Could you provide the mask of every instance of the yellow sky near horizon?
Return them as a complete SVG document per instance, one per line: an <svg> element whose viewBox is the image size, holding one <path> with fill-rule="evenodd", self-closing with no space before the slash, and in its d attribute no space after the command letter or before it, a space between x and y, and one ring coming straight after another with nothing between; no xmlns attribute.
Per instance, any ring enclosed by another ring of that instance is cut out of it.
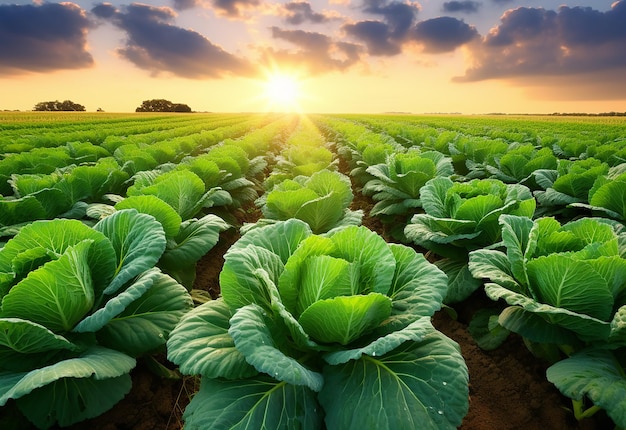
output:
<svg viewBox="0 0 626 430"><path fill-rule="evenodd" d="M297 75L299 94L294 102L282 107L309 113L456 112L471 114L485 113L626 112L626 87L620 77L622 68L608 65L626 63L626 53L610 51L626 38L624 31L615 30L615 40L602 41L602 53L574 44L560 62L571 61L571 67L581 68L575 73L557 69L557 62L539 70L552 53L536 53L537 60L529 57L541 41L521 38L521 30L506 20L512 14L528 26L541 24L547 33L553 19L568 22L567 11L545 1L542 8L531 2L510 0L502 9L499 22L494 21L494 11L473 1L477 11L445 15L430 2L403 2L392 0L366 0L339 6L336 2L275 2L273 11L255 9L256 1L224 2L244 6L255 19L245 19L232 12L218 14L216 3L195 1L196 9L173 10L174 2L164 0L141 5L121 2L108 3L97 11L97 4L76 3L69 9L99 25L76 24L86 39L71 46L92 57L93 65L76 61L75 70L56 64L35 65L0 51L0 110L31 110L37 102L68 99L85 106L87 111L132 112L145 100L161 98L188 105L195 111L234 112L254 112L281 109L266 93L267 71L272 63L283 73ZM35 13L43 8L23 0L21 7L0 4L0 19L13 13ZM601 11L608 21L626 15L626 1L619 1ZM3 38L25 44L27 29L12 35L0 30L0 44ZM587 56L608 67L591 69L575 56ZM493 46L508 43L508 38L522 47L492 52ZM66 51L75 41L68 39L49 48ZM289 3L299 3L295 10L302 15L284 15ZM401 22L407 11L415 14L409 28ZM450 41L450 32L443 34L442 29L459 32L458 40ZM303 20L297 25L287 20L291 16ZM599 7L597 2L574 2ZM555 39L550 46L565 42ZM60 8L71 3L52 4ZM513 69L515 60L523 65ZM67 62L76 60L73 52Z"/></svg>

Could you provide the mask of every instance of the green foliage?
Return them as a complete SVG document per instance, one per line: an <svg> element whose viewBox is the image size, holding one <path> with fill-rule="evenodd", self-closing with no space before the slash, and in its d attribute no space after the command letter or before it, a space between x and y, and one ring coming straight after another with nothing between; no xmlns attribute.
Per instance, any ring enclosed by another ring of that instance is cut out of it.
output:
<svg viewBox="0 0 626 430"><path fill-rule="evenodd" d="M35 111L85 111L85 106L73 102L69 100L65 100L61 102L57 100L53 101L40 102L35 105L33 109Z"/></svg>
<svg viewBox="0 0 626 430"><path fill-rule="evenodd" d="M505 252L494 250L475 250L470 253L469 269L476 278L486 279L485 290L490 299L506 301L510 306L499 315L498 321L500 325L523 336L531 348L536 344L548 344L540 350L549 351L549 357L559 361L563 355L570 356L548 368L548 377L564 393L578 402L586 395L599 407L605 408L618 426L623 427L626 422L626 406L622 400L626 394L625 363L615 361L626 343L623 321L626 314L626 261L623 257L626 252L623 225L600 218L582 218L562 225L552 218L543 218L533 221L525 217L502 215L500 219ZM599 394L597 382L604 380L613 387L609 393Z"/></svg>
<svg viewBox="0 0 626 430"><path fill-rule="evenodd" d="M122 210L104 219L93 228L74 220L36 221L26 226L0 249L0 334L0 405L4 406L9 399L15 399L18 409L39 428L49 428L56 424L66 426L98 415L109 409L126 395L131 385L129 373L134 366L136 357L163 349L169 333L183 314L192 308L192 301L184 287L154 267L165 249L166 243L163 227L152 217L133 210Z"/></svg>
<svg viewBox="0 0 626 430"><path fill-rule="evenodd" d="M174 103L168 100L162 99L153 99L149 100L144 100L140 106L136 108L136 112L184 112L188 113L193 111L191 109L188 105L179 103Z"/></svg>
<svg viewBox="0 0 626 430"><path fill-rule="evenodd" d="M422 205L420 198L420 191L427 181L439 176L448 177L454 173L451 159L436 151L421 152L416 150L410 150L405 153L395 153L388 156L385 162L367 167L366 171L374 177L363 186L362 193L371 196L376 203L370 211L370 215L379 217L390 229L393 236L402 241L406 241L403 231L410 219Z"/></svg>
<svg viewBox="0 0 626 430"><path fill-rule="evenodd" d="M323 421L328 429L373 428L390 429L413 427L417 421L424 428L457 428L468 409L467 369L456 344L431 327L430 317L440 306L447 287L445 275L410 248L399 244L388 244L379 236L364 227L346 227L326 236L315 236L307 224L296 218L248 231L228 250L220 277L222 298L197 307L183 318L168 340L168 359L179 365L182 373L202 375L201 389L193 398L184 415L186 426L209 428L217 426L267 428L319 428ZM369 411L355 419L354 407Z"/></svg>
<svg viewBox="0 0 626 430"><path fill-rule="evenodd" d="M500 240L502 234L497 218L502 214L512 214L532 217L535 209L535 201L527 187L517 184L507 184L495 179L477 179L466 182L455 182L445 176L431 179L421 190L420 196L425 213L415 215L405 229L406 236L417 244L444 256L454 255L457 250L464 252L495 244Z"/></svg>
<svg viewBox="0 0 626 430"><path fill-rule="evenodd" d="M316 234L328 232L335 228L347 225L359 225L363 214L362 211L352 211L348 208L353 199L350 179L344 175L334 171L326 170L320 170L309 177L300 175L292 180L285 180L278 184L261 198L257 200L257 205L261 207L264 217L270 220L284 220L295 218L305 221Z"/></svg>
<svg viewBox="0 0 626 430"><path fill-rule="evenodd" d="M527 185L533 190L539 188L534 181L534 172L541 169L552 170L557 169L557 158L549 148L537 148L533 145L528 144L524 145L511 145L506 153L495 159L496 167L486 166L487 170L496 178L506 183L518 183Z"/></svg>

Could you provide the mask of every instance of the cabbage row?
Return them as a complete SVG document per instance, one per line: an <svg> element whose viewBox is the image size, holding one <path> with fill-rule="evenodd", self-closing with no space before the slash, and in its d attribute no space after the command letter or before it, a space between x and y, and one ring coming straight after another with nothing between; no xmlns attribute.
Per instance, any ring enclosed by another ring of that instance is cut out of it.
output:
<svg viewBox="0 0 626 430"><path fill-rule="evenodd" d="M15 404L38 428L69 425L98 415L114 406L130 390L130 373L138 358L165 352L181 373L200 377L200 387L182 416L187 428L458 428L469 407L468 370L457 344L432 327L431 316L445 305L462 303L478 290L503 306L479 312L469 328L483 348L496 348L512 331L523 337L530 351L551 363L546 377L572 400L575 416L580 420L603 408L618 427L626 427L626 233L624 136L610 126L600 135L587 134L584 127L555 127L553 135L537 126L509 128L485 120L445 121L441 118L334 116L298 117L227 115L166 122L147 115L144 124L114 118L98 132L60 123L56 135L35 129L30 137L16 124L0 142L0 298L0 405ZM222 231L240 226L240 237L226 252L220 278L221 297L213 300L193 290L197 262L218 243ZM374 201L369 215L380 218L392 243L362 225L363 210L351 210L356 191ZM239 226L240 213L256 207L263 216L255 223Z"/></svg>
<svg viewBox="0 0 626 430"><path fill-rule="evenodd" d="M197 307L180 321L168 341L168 359L180 366L181 373L201 376L200 388L184 412L186 428L356 429L361 428L458 428L468 409L468 371L457 344L433 328L429 318L440 308L447 289L447 276L409 246L387 244L378 234L360 225L363 212L348 209L353 197L350 179L337 171L336 157L313 124L303 119L276 156L264 185L265 193L256 202L263 214L263 218L242 228L242 237L227 251L220 277L221 297ZM354 408L368 410L368 414L354 414Z"/></svg>
<svg viewBox="0 0 626 430"><path fill-rule="evenodd" d="M566 130L550 136L547 132L481 133L469 128L442 129L410 117L399 120L357 117L319 117L318 122L337 144L363 194L369 195L375 203L370 213L381 218L396 241L414 244L434 255L437 266L448 275L449 287L444 302L450 304L461 303L482 287L490 299L509 304L494 310L479 310L469 327L479 344L486 349L497 348L511 331L521 335L531 352L551 364L545 376L564 394L572 399L574 416L582 420L602 408L618 427L626 427L626 345L624 335L626 306L626 137L609 130L592 137L581 132L575 138Z"/></svg>

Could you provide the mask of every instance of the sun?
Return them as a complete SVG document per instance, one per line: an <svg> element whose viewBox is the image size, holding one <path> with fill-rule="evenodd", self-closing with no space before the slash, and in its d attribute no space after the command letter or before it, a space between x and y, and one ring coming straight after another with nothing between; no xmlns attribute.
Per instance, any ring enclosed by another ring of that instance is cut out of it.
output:
<svg viewBox="0 0 626 430"><path fill-rule="evenodd" d="M264 95L269 105L270 110L274 110L290 112L300 111L299 103L301 96L300 81L296 76L278 72L268 76L264 84Z"/></svg>

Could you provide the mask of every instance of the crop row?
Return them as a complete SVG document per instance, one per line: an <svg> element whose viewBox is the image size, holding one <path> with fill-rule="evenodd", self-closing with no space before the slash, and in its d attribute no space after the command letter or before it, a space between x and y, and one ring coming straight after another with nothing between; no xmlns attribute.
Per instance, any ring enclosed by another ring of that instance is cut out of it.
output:
<svg viewBox="0 0 626 430"><path fill-rule="evenodd" d="M317 116L310 119L286 117L217 118L205 125L177 126L171 134L157 131L107 137L99 142L68 143L4 156L6 197L0 197L0 230L7 241L0 250L0 356L0 405L12 401L38 428L69 424L102 414L128 392L136 359L160 351L185 374L198 376L202 384L182 417L189 427L346 428L458 428L468 409L468 371L457 344L432 327L430 318L445 304L459 303L481 288L502 307L478 313L470 328L483 348L496 348L511 331L521 335L532 352L553 362L546 375L573 403L577 419L603 408L619 427L626 427L625 374L626 302L625 164L618 164L623 136L612 137L613 152L588 147L574 156L558 150L561 139L544 145L530 139L514 140L533 133L478 135L459 125L421 140L412 129L439 129L410 119ZM218 299L199 298L193 288L196 262L218 242L221 231L236 225L235 212L254 203L264 215L258 222L241 226L241 238L225 253ZM394 244L360 224L364 213L349 209L356 190L377 202L370 213L381 218ZM10 163L48 150L67 151L69 158L44 156L45 162ZM348 166L349 177L338 171L340 162ZM415 249L427 252L433 264ZM48 171L28 170L43 165ZM598 390L610 383L614 390Z"/></svg>
<svg viewBox="0 0 626 430"><path fill-rule="evenodd" d="M478 312L469 326L478 343L485 349L497 348L512 331L519 334L533 354L551 363L546 376L563 393L572 399L575 416L580 420L603 408L620 428L626 423L624 356L626 343L626 228L626 163L608 164L622 158L623 137L608 145L613 151L585 148L577 157L559 158L559 141L551 147L483 138L476 139L458 136L436 150L426 141L411 145L405 140L402 145L357 123L334 118L322 119L321 124L337 143L362 191L377 202L370 213L380 217L396 240L415 244L433 255L437 266L447 274L449 282L444 304L463 302L479 288L502 306ZM601 152L612 154L606 159L593 158Z"/></svg>

